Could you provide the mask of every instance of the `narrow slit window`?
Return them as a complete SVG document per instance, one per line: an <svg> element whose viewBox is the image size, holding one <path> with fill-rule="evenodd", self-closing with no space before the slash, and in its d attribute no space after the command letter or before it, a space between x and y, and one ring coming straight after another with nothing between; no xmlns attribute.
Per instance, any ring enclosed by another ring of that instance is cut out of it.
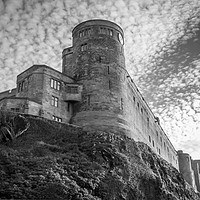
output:
<svg viewBox="0 0 200 200"><path fill-rule="evenodd" d="M124 108L124 105L123 98L121 98L121 110L125 109Z"/></svg>
<svg viewBox="0 0 200 200"><path fill-rule="evenodd" d="M88 95L87 98L87 103L89 107L90 104L90 95Z"/></svg>
<svg viewBox="0 0 200 200"><path fill-rule="evenodd" d="M149 135L149 141L151 144L151 137Z"/></svg>
<svg viewBox="0 0 200 200"><path fill-rule="evenodd" d="M67 111L70 112L70 104L68 102L67 107Z"/></svg>

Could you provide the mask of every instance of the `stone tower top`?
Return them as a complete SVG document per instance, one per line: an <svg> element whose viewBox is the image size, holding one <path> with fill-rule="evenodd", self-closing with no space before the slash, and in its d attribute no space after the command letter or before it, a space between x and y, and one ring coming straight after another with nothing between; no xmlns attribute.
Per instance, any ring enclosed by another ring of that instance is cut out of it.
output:
<svg viewBox="0 0 200 200"><path fill-rule="evenodd" d="M111 36L118 41L123 45L124 43L124 35L123 31L121 27L115 23L107 20L97 19L93 19L95 20L91 20L85 21L77 25L72 31L73 41L73 45L75 44L78 38L95 35L100 35L102 34Z"/></svg>
<svg viewBox="0 0 200 200"><path fill-rule="evenodd" d="M73 31L72 29L72 34L73 34L77 31L88 26L100 25L109 27L115 29L121 33L123 35L124 35L123 31L121 27L115 23L111 21L99 19L93 19L95 20L91 20L85 21L81 23L74 27Z"/></svg>

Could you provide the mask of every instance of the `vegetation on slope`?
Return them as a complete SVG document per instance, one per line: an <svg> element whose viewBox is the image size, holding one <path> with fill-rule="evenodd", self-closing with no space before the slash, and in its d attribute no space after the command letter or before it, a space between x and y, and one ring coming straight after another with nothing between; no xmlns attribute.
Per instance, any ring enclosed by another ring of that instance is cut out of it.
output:
<svg viewBox="0 0 200 200"><path fill-rule="evenodd" d="M187 186L181 175L172 166L152 152L148 146L142 143L136 143L132 140L126 137L120 137L109 133L101 132L85 132L80 128L74 126L64 125L49 121L26 116L31 126L21 135L12 141L5 142L0 145L0 199L48 199L57 200L61 199L76 200L154 200L196 200L200 199L199 195Z"/></svg>

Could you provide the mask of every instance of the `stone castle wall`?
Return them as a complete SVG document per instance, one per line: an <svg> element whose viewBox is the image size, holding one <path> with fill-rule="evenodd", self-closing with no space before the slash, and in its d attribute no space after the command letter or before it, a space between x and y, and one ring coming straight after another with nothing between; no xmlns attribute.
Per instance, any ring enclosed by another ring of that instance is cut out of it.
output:
<svg viewBox="0 0 200 200"><path fill-rule="evenodd" d="M25 71L19 75L18 74L17 81L17 87L18 89L16 97L27 97L31 99L36 101L41 104L40 111L36 114L42 116L51 120L53 116L57 117L62 118L62 121L68 123L72 115L72 104L64 100L65 96L63 94L63 90L65 90L65 83L69 83L67 84L74 83L72 79L57 71L51 68L44 65L34 65L34 66ZM58 106L51 106L52 96L57 98L58 100ZM56 85L54 89L53 87L52 89L51 80L55 80L56 84L59 82L59 89ZM24 83L23 89L20 89L22 82Z"/></svg>
<svg viewBox="0 0 200 200"><path fill-rule="evenodd" d="M73 29L73 47L63 50L63 71L66 75L74 77L78 84L83 84L82 101L74 106L76 111L72 119L73 123L84 127L88 130L92 129L113 132L117 134L124 134L138 141L142 141L148 144L158 154L171 163L178 169L178 164L176 151L160 126L157 117L156 119L151 111L126 70L123 46L123 31L119 26L111 22L103 20L92 20L81 23Z"/></svg>

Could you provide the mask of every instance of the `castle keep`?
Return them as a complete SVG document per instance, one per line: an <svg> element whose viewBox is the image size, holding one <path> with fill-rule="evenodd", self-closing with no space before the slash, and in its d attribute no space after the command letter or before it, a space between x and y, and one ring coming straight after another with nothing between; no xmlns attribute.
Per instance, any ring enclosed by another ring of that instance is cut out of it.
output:
<svg viewBox="0 0 200 200"><path fill-rule="evenodd" d="M126 69L124 54L124 34L122 29L115 23L105 20L89 20L79 24L72 30L73 43L72 47L64 49L62 55L62 72L57 71L52 68L45 65L34 65L17 76L17 87L12 90L6 91L0 94L0 105L1 109L7 109L12 111L35 115L65 123L70 123L81 126L86 130L95 130L108 131L117 134L123 134L137 141L141 141L149 145L153 151L172 164L175 168L179 169L178 157L175 149L161 127L158 119L152 112L137 88Z"/></svg>

